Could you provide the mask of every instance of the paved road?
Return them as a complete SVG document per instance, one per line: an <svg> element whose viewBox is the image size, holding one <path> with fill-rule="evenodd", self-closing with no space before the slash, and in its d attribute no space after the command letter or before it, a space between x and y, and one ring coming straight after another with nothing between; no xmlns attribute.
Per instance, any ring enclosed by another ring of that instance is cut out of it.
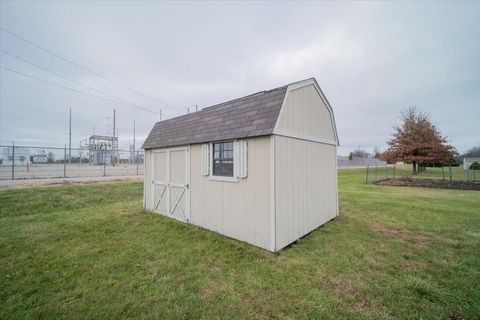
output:
<svg viewBox="0 0 480 320"><path fill-rule="evenodd" d="M17 188L52 185L66 184L85 183L110 182L113 181L123 181L136 180L140 181L143 180L143 175L136 175L132 176L124 176L90 177L64 178L31 179L11 180L0 180L0 189Z"/></svg>
<svg viewBox="0 0 480 320"><path fill-rule="evenodd" d="M66 167L62 164L34 164L32 165L16 165L14 168L15 179L61 178L65 176L68 178L85 177L119 176L126 176L143 175L143 164L137 166L134 164L119 164L115 166L96 166L85 164L66 164ZM0 180L10 180L12 175L12 167L7 165L0 165Z"/></svg>

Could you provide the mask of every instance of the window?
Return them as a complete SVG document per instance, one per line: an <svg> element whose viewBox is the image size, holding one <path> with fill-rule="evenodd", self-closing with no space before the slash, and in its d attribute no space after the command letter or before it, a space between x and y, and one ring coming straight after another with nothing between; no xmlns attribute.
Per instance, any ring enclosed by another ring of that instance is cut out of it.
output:
<svg viewBox="0 0 480 320"><path fill-rule="evenodd" d="M227 141L229 142L213 143L213 176L233 177L234 165L234 145L233 141Z"/></svg>

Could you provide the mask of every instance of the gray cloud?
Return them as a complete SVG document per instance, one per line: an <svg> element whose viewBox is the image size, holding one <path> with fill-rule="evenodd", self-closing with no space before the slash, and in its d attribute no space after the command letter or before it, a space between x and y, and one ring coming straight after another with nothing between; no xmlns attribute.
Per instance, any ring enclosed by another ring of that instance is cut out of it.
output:
<svg viewBox="0 0 480 320"><path fill-rule="evenodd" d="M202 107L309 77L316 77L334 108L341 142L340 153L346 153L359 145L370 150L377 145L383 148L402 109L414 105L431 114L431 118L461 152L480 142L480 110L478 103L480 96L480 18L480 4L472 2L412 3L381 3L249 2L245 3L195 2L168 3L159 2L1 2L1 25L97 72L177 107L172 108L131 92L59 60L2 32L1 37L2 48L78 81L152 110L163 109L163 115L176 116L187 107ZM125 147L131 142L133 119L137 120L137 137L143 139L159 116L47 85L1 70L1 114L0 143L9 143L14 139L20 143L63 145L67 140L68 107L72 108L74 116L74 142L90 134L94 122L99 133L108 133L112 108L117 107L121 139ZM84 91L89 90L64 81L2 54L1 63L14 69Z"/></svg>

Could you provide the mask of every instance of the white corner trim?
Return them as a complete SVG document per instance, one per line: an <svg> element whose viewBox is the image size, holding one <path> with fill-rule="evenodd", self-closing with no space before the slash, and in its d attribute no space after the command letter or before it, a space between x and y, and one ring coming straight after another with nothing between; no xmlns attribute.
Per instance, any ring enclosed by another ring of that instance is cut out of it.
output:
<svg viewBox="0 0 480 320"><path fill-rule="evenodd" d="M273 134L275 135L292 138L303 140L307 141L320 143L330 145L337 146L337 142L329 140L316 137L302 134L288 131L284 130L278 130Z"/></svg>
<svg viewBox="0 0 480 320"><path fill-rule="evenodd" d="M270 176L271 208L271 251L276 253L276 199L275 176L275 136L271 134L270 139Z"/></svg>
<svg viewBox="0 0 480 320"><path fill-rule="evenodd" d="M146 183L146 179L145 181L146 175L146 171L148 170L144 169L148 166L146 165L145 164L145 159L148 157L146 156L147 152L145 150L144 153L144 162L143 179L143 209L147 209L146 206L146 188L147 190ZM150 151L148 151L148 154L150 154ZM137 159L136 159L137 161L139 160Z"/></svg>
<svg viewBox="0 0 480 320"><path fill-rule="evenodd" d="M338 218L339 214L339 203L338 184L338 159L337 148L335 148L335 183L336 201L336 215Z"/></svg>

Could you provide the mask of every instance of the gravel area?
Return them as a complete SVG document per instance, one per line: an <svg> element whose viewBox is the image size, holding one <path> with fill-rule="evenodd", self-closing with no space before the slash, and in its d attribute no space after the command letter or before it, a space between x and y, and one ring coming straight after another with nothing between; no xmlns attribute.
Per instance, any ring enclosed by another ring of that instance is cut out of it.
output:
<svg viewBox="0 0 480 320"><path fill-rule="evenodd" d="M0 180L0 189L17 188L33 187L37 186L54 185L75 184L79 184L119 181L129 181L136 180L140 181L143 180L143 175L136 176L118 176L96 177L89 177L67 178L57 178L35 179L4 180Z"/></svg>

